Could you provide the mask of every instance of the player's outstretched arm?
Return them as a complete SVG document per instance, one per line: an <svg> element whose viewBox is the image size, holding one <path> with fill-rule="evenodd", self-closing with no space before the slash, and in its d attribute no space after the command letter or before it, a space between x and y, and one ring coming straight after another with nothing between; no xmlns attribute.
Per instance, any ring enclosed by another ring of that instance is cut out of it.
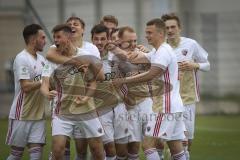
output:
<svg viewBox="0 0 240 160"><path fill-rule="evenodd" d="M137 75L124 78L117 79L113 81L114 85L118 86L125 83L141 83L149 81L155 78L161 77L164 73L164 70L162 68L155 66L151 66L150 70L148 71Z"/></svg>
<svg viewBox="0 0 240 160"><path fill-rule="evenodd" d="M107 49L112 52L115 56L124 61L128 61L132 63L149 63L149 61L145 55L145 53L139 50L140 51L133 51L129 52L125 51L118 47L113 44L112 45L111 43L107 45Z"/></svg>
<svg viewBox="0 0 240 160"><path fill-rule="evenodd" d="M63 55L58 52L56 47L50 47L48 51L47 50L46 59L57 64L64 64L66 62L70 62L71 58L68 57Z"/></svg>

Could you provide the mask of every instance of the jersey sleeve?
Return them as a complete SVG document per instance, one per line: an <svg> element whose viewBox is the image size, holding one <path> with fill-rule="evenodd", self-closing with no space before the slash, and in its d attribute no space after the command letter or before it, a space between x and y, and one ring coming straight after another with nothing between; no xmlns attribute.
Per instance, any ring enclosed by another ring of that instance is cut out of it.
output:
<svg viewBox="0 0 240 160"><path fill-rule="evenodd" d="M99 50L98 49L95 45L91 44L92 45L88 48L89 50L87 51L89 51L91 55L95 56L100 59L101 59Z"/></svg>
<svg viewBox="0 0 240 160"><path fill-rule="evenodd" d="M154 66L162 68L163 70L167 70L166 69L171 62L171 56L168 50L162 47L162 48L159 49L155 52L157 53L152 53L151 61L151 65Z"/></svg>
<svg viewBox="0 0 240 160"><path fill-rule="evenodd" d="M24 58L25 57L16 57L15 62L15 64L16 76L18 80L25 79L30 79L30 68L27 62Z"/></svg>
<svg viewBox="0 0 240 160"><path fill-rule="evenodd" d="M194 44L194 50L193 57L195 62L199 64L200 68L199 69L203 71L207 71L210 70L210 64L208 60L208 54L196 41Z"/></svg>
<svg viewBox="0 0 240 160"><path fill-rule="evenodd" d="M53 67L51 63L52 62L46 61L42 71L42 77L50 77L53 71Z"/></svg>

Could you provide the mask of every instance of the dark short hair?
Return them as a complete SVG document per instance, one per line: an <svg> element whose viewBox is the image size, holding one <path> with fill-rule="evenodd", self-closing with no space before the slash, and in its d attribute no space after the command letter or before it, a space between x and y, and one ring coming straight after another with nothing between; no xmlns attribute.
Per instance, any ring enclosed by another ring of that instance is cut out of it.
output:
<svg viewBox="0 0 240 160"><path fill-rule="evenodd" d="M68 18L66 22L67 23L70 21L75 20L79 21L83 29L85 28L85 23L81 18L74 16L72 16Z"/></svg>
<svg viewBox="0 0 240 160"><path fill-rule="evenodd" d="M109 22L114 23L117 27L118 25L118 20L115 16L111 15L107 15L103 16L103 17L101 21L101 23L105 22Z"/></svg>
<svg viewBox="0 0 240 160"><path fill-rule="evenodd" d="M57 33L55 32L63 31L67 33L72 33L71 27L70 27L66 24L58 24L60 25L56 25L52 30L52 33Z"/></svg>
<svg viewBox="0 0 240 160"><path fill-rule="evenodd" d="M91 30L91 36L93 39L94 34L98 34L104 32L106 33L108 39L109 35L109 30L105 25L101 24L98 24L94 26Z"/></svg>
<svg viewBox="0 0 240 160"><path fill-rule="evenodd" d="M154 25L155 25L155 26L159 31L163 31L164 35L166 32L166 27L164 22L159 18L155 18L151 20L146 23L147 26Z"/></svg>
<svg viewBox="0 0 240 160"><path fill-rule="evenodd" d="M161 19L165 22L168 20L176 20L177 24L179 28L181 27L181 23L179 17L174 13L168 13L170 14L165 14L161 16Z"/></svg>
<svg viewBox="0 0 240 160"><path fill-rule="evenodd" d="M127 31L131 33L135 33L134 29L128 26L124 26L124 27L119 28L118 37L121 38L122 38L124 33Z"/></svg>
<svg viewBox="0 0 240 160"><path fill-rule="evenodd" d="M37 24L32 24L25 26L25 27L23 31L23 35L25 43L28 44L29 42L29 38L32 36L37 34L39 30L43 30L41 26Z"/></svg>

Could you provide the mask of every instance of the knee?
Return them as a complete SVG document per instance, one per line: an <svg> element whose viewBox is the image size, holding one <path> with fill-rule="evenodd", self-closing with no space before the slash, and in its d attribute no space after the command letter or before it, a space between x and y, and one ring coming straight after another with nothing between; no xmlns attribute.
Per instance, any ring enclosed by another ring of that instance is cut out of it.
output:
<svg viewBox="0 0 240 160"><path fill-rule="evenodd" d="M111 156L111 157L116 155L116 151L114 143L107 143L109 144L105 144L104 148L107 156Z"/></svg>
<svg viewBox="0 0 240 160"><path fill-rule="evenodd" d="M62 158L64 155L65 150L65 146L59 146L61 145L57 146L53 146L52 151L52 155L53 159L57 160Z"/></svg>

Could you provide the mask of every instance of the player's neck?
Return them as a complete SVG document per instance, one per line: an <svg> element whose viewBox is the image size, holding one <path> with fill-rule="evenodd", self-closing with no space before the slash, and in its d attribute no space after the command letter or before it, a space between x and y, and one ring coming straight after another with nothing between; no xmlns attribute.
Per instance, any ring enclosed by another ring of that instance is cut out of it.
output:
<svg viewBox="0 0 240 160"><path fill-rule="evenodd" d="M164 40L160 40L154 44L153 43L153 47L157 50L164 42Z"/></svg>
<svg viewBox="0 0 240 160"><path fill-rule="evenodd" d="M32 57L36 59L37 57L37 50L35 49L36 48L29 45L26 46L26 51L32 56L34 56Z"/></svg>
<svg viewBox="0 0 240 160"><path fill-rule="evenodd" d="M71 46L69 48L69 56L75 56L77 53L77 47L74 46L76 45L71 44Z"/></svg>
<svg viewBox="0 0 240 160"><path fill-rule="evenodd" d="M74 45L75 46L79 48L81 48L83 44L83 42L82 38L75 38L77 39L73 39L73 41L72 41Z"/></svg>
<svg viewBox="0 0 240 160"><path fill-rule="evenodd" d="M177 48L180 42L181 38L179 37L172 39L168 39L167 42L172 46L170 47Z"/></svg>

